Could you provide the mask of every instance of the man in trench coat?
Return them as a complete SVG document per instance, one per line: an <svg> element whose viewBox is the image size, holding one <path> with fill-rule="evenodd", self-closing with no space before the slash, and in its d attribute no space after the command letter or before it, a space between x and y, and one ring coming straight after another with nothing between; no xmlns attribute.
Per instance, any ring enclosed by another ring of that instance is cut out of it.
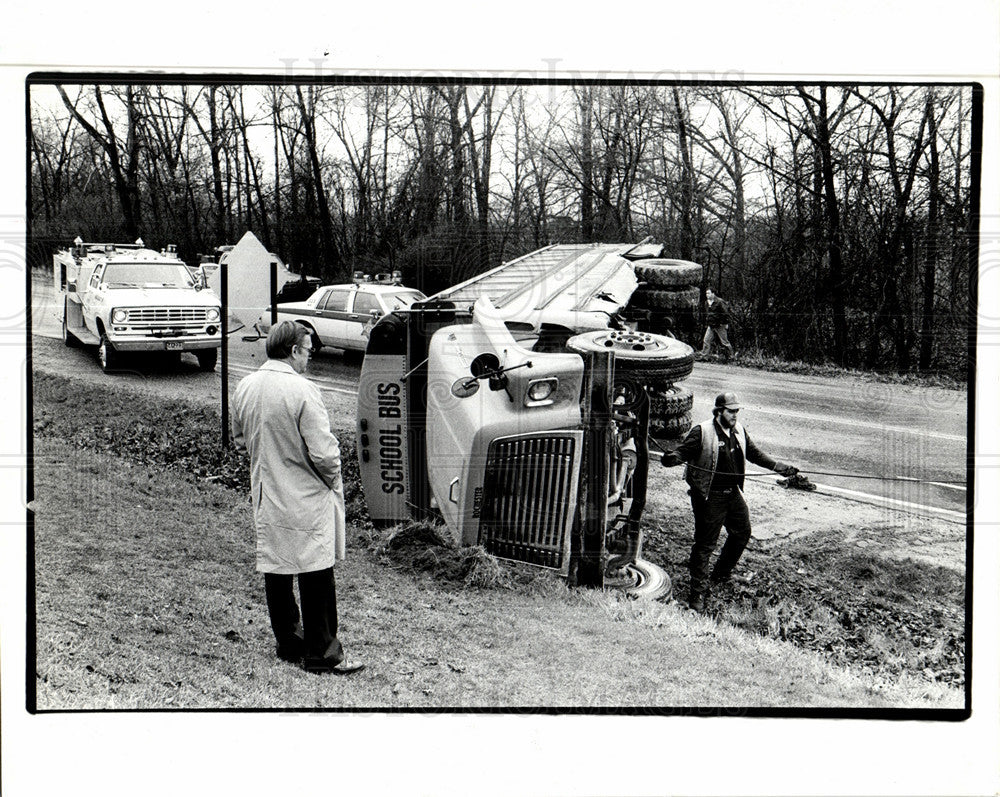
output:
<svg viewBox="0 0 1000 797"><path fill-rule="evenodd" d="M339 443L330 430L330 421L318 388L302 376L308 366L312 350L310 331L296 322L284 321L272 327L266 341L267 362L240 382L233 396L231 425L235 446L250 453L252 501L256 531L256 568L264 574L266 599L279 659L300 663L309 672L345 674L363 669L363 664L347 661L339 639L333 563L345 556L345 513ZM298 577L301 617L293 589L294 576Z"/></svg>

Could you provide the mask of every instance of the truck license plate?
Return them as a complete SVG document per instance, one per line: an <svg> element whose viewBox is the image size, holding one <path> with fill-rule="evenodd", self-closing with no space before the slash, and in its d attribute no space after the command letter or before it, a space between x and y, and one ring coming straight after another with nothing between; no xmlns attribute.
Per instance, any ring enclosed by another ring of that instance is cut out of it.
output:
<svg viewBox="0 0 1000 797"><path fill-rule="evenodd" d="M167 351L179 351L183 350L183 344L179 342L166 342L165 347Z"/></svg>

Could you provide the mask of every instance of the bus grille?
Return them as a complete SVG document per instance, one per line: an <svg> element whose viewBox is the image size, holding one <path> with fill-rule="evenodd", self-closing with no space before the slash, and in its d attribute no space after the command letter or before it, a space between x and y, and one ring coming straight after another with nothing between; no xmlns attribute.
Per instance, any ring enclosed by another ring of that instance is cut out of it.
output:
<svg viewBox="0 0 1000 797"><path fill-rule="evenodd" d="M480 526L480 543L490 553L498 557L556 569L568 569L569 541L575 508L580 465L578 453L581 449L582 431L522 435L495 440L490 447L484 481L484 493Z"/></svg>

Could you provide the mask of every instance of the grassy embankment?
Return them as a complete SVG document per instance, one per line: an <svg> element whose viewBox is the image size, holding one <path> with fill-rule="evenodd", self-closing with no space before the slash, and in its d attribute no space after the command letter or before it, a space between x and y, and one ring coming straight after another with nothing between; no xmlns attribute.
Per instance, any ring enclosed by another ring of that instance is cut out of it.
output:
<svg viewBox="0 0 1000 797"><path fill-rule="evenodd" d="M827 377L847 377L875 383L907 385L928 388L940 388L963 390L967 389L967 381L962 373L943 371L913 372L899 372L891 370L874 371L846 368L832 362L816 363L785 359L756 349L743 349L737 348L736 357L730 364L778 373L787 373ZM724 362L720 354L710 354L706 360L712 362ZM689 341L696 350L700 348L701 342L697 340Z"/></svg>
<svg viewBox="0 0 1000 797"><path fill-rule="evenodd" d="M962 691L922 676L910 665L888 670L861 666L846 668L779 638L794 626L779 606L732 601L750 632L669 604L634 602L615 594L569 589L546 573L503 566L477 549L450 549L427 527L377 532L365 520L347 433L343 433L350 518L348 560L336 568L343 639L351 654L369 663L367 671L349 679L311 676L275 658L263 600L262 579L253 570L253 536L243 459L218 447L215 411L181 402L166 402L35 372L37 683L39 709L98 708L361 707L365 708L606 707L961 707ZM913 601L920 585L912 583L881 595L881 603ZM875 655L894 655L858 615L855 619ZM678 553L659 542L664 562ZM788 563L792 568L805 552L790 551ZM875 559L867 578L883 573ZM827 631L836 643L836 622ZM798 608L792 593L782 599Z"/></svg>

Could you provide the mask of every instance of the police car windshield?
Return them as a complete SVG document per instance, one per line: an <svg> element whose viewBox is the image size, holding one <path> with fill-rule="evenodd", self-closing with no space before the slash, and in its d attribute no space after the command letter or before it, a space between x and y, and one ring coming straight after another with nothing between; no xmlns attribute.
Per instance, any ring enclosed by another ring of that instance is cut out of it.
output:
<svg viewBox="0 0 1000 797"><path fill-rule="evenodd" d="M162 287L166 288L193 287L193 281L187 268L181 264L159 263L108 263L102 279L109 288L124 287Z"/></svg>
<svg viewBox="0 0 1000 797"><path fill-rule="evenodd" d="M386 296L386 303L393 309L397 309L409 307L415 302L427 298L419 291L413 290L403 291L404 292L394 293Z"/></svg>

